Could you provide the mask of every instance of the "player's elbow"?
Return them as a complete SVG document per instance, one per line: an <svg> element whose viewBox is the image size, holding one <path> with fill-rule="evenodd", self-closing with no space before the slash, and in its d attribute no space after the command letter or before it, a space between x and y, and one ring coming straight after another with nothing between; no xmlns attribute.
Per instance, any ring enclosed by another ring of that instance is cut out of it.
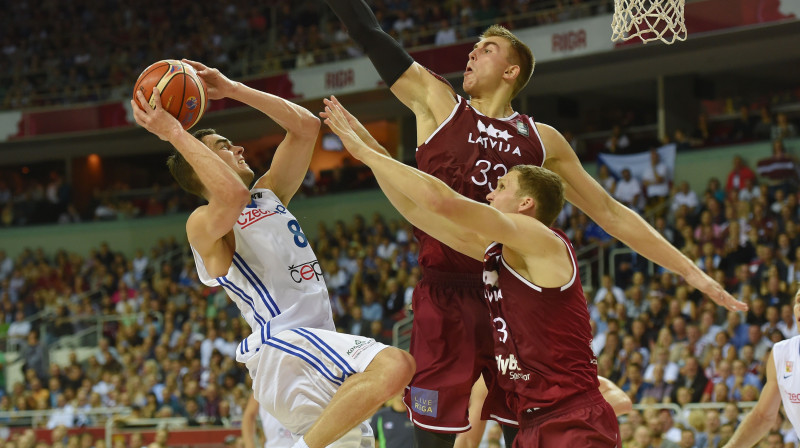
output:
<svg viewBox="0 0 800 448"><path fill-rule="evenodd" d="M247 206L251 199L250 193L246 186L240 182L238 182L230 188L226 190L223 199L225 203L231 204L235 204L243 209Z"/></svg>
<svg viewBox="0 0 800 448"><path fill-rule="evenodd" d="M612 406L616 415L619 416L627 414L633 410L633 403L630 397L626 393L622 392Z"/></svg>
<svg viewBox="0 0 800 448"><path fill-rule="evenodd" d="M299 121L302 128L306 132L316 135L321 127L321 120L311 112L307 110L305 110L301 117Z"/></svg>

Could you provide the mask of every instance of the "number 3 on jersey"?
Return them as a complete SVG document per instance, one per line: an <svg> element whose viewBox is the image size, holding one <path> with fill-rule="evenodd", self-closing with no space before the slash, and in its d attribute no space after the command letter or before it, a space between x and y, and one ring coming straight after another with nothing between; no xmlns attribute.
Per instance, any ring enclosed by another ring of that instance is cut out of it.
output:
<svg viewBox="0 0 800 448"><path fill-rule="evenodd" d="M490 161L481 159L477 161L475 165L479 167L481 176L477 179L475 175L471 177L472 181L477 185L482 186L488 184L490 191L494 190L497 184L497 180L507 173L507 169L505 165L501 163L495 164L494 167ZM490 172L493 173L501 172L494 177L495 184L493 186L489 178Z"/></svg>
<svg viewBox="0 0 800 448"><path fill-rule="evenodd" d="M299 224L297 220L290 220L287 225L289 230L294 236L294 241L297 246L302 248L308 246L308 241L306 237L302 231Z"/></svg>

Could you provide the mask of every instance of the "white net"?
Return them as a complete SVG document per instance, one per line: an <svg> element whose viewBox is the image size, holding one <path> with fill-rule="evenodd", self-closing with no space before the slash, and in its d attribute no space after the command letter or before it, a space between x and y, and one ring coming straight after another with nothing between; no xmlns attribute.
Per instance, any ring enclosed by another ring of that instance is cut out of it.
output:
<svg viewBox="0 0 800 448"><path fill-rule="evenodd" d="M659 40L667 44L672 44L677 40L684 41L687 36L687 32L684 20L684 14L685 0L615 0L615 10L612 22L612 41L628 40L639 37L644 43Z"/></svg>

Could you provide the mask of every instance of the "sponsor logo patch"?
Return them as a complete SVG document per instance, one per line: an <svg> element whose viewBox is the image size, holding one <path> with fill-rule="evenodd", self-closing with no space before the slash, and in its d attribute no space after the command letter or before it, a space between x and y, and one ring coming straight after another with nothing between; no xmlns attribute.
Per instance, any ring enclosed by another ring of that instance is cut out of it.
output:
<svg viewBox="0 0 800 448"><path fill-rule="evenodd" d="M431 390L414 387L411 387L411 391L412 411L418 414L436 418L437 417L438 411L438 391Z"/></svg>
<svg viewBox="0 0 800 448"><path fill-rule="evenodd" d="M308 262L295 265L293 265L288 268L293 281L296 283L300 283L305 280L319 280L322 275L321 267L317 259Z"/></svg>
<svg viewBox="0 0 800 448"><path fill-rule="evenodd" d="M278 214L286 214L286 208L282 205L277 206L274 211L270 210L263 210L249 207L251 206L255 207L255 198L251 196L251 203L241 214L237 222L241 227L243 229L265 218Z"/></svg>
<svg viewBox="0 0 800 448"><path fill-rule="evenodd" d="M529 132L527 124L523 121L519 119L516 123L517 131L520 134L524 136L529 136Z"/></svg>
<svg viewBox="0 0 800 448"><path fill-rule="evenodd" d="M347 356L352 357L350 358L355 359L363 353L370 347L377 342L373 339L358 339L354 341L354 345L346 351Z"/></svg>

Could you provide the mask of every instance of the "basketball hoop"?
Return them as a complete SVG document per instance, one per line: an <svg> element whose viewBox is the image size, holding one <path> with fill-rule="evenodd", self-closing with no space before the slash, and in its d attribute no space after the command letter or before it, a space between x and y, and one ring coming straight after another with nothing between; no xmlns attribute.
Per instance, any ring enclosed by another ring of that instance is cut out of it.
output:
<svg viewBox="0 0 800 448"><path fill-rule="evenodd" d="M612 24L612 41L628 40L638 37L644 43L659 40L667 44L672 44L677 40L684 41L687 36L687 32L684 20L684 12L685 0L614 0L615 8Z"/></svg>

